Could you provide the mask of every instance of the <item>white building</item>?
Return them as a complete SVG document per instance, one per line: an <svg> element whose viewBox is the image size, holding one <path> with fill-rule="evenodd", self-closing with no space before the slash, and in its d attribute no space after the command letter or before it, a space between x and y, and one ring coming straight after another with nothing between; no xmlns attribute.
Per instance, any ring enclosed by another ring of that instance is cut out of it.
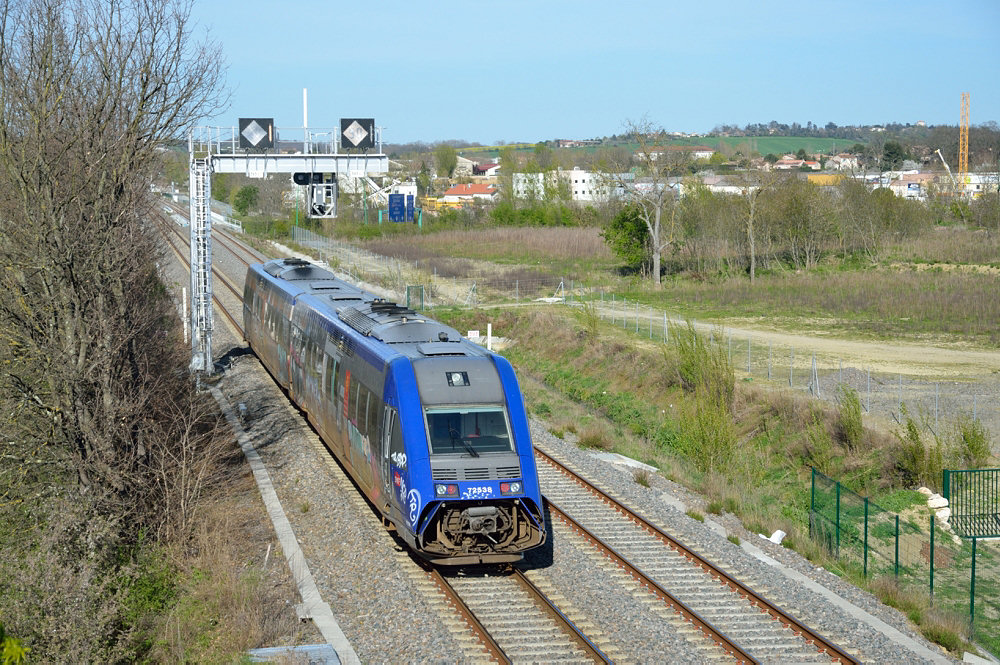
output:
<svg viewBox="0 0 1000 665"><path fill-rule="evenodd" d="M391 193L396 194L411 195L415 197L417 196L417 185L415 181L409 181L407 182L402 182L394 184L391 188Z"/></svg>
<svg viewBox="0 0 1000 665"><path fill-rule="evenodd" d="M539 200L548 197L554 197L561 188L571 201L582 203L605 202L609 199L608 193L617 178L609 175L586 171L576 167L571 170L560 170L543 173L514 173L512 179L514 198Z"/></svg>

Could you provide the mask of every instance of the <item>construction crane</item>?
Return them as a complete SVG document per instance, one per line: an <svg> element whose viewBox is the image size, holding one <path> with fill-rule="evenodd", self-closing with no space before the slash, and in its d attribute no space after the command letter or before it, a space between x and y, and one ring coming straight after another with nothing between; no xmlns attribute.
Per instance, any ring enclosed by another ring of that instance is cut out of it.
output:
<svg viewBox="0 0 1000 665"><path fill-rule="evenodd" d="M944 158L939 148L935 150L935 151L944 166L953 185L955 191L957 194L959 190L959 186L950 168Z"/></svg>
<svg viewBox="0 0 1000 665"><path fill-rule="evenodd" d="M945 168L952 183L956 197L960 195L960 188L958 183L942 154L939 148L935 150L935 151ZM958 211L964 223L966 221L963 207L959 205Z"/></svg>
<svg viewBox="0 0 1000 665"><path fill-rule="evenodd" d="M961 95L961 104L959 134L958 173L958 179L964 186L969 172L968 155L969 148L970 104L970 94L964 91Z"/></svg>

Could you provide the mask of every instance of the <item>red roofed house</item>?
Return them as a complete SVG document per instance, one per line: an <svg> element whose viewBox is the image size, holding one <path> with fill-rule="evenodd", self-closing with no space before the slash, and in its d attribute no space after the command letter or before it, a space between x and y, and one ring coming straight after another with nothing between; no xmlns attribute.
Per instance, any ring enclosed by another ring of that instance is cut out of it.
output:
<svg viewBox="0 0 1000 665"><path fill-rule="evenodd" d="M500 168L499 163L488 163L486 164L478 165L478 164L473 167L473 176L484 176L489 177L496 176Z"/></svg>
<svg viewBox="0 0 1000 665"><path fill-rule="evenodd" d="M446 191L441 198L441 202L464 202L485 201L491 202L495 199L497 191L496 186L489 184L457 184Z"/></svg>
<svg viewBox="0 0 1000 665"><path fill-rule="evenodd" d="M805 160L795 158L786 156L778 160L773 164L773 168L777 170L790 170L799 168L805 164Z"/></svg>

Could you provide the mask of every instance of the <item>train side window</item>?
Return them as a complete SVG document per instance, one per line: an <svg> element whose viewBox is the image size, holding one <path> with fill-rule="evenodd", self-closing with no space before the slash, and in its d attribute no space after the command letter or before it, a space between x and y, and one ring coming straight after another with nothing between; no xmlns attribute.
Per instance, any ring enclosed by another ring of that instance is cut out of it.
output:
<svg viewBox="0 0 1000 665"><path fill-rule="evenodd" d="M374 393L370 393L368 403L367 426L367 431L372 440L376 440L379 435L379 415L381 403Z"/></svg>
<svg viewBox="0 0 1000 665"><path fill-rule="evenodd" d="M325 358L325 372L322 389L324 399L329 400L331 392L333 380L333 376L335 371L335 364L334 359L328 355Z"/></svg>
<svg viewBox="0 0 1000 665"><path fill-rule="evenodd" d="M336 410L339 414L342 410L342 393L340 387L342 383L340 376L341 364L335 361L334 370L332 380L333 384L331 397L338 406Z"/></svg>
<svg viewBox="0 0 1000 665"><path fill-rule="evenodd" d="M349 386L350 389L348 407L348 416L351 421L356 424L357 422L357 411L359 392L360 383L355 381L353 386Z"/></svg>
<svg viewBox="0 0 1000 665"><path fill-rule="evenodd" d="M361 398L359 401L359 406L358 429L364 435L369 434L368 427L368 411L370 407L370 393L367 388L363 388L361 392Z"/></svg>
<svg viewBox="0 0 1000 665"><path fill-rule="evenodd" d="M406 459L402 456L404 452L403 441L400 422L398 417L394 409L387 408L387 412L391 412L392 418L389 450L393 460L398 464L401 459ZM404 461L403 466L406 466Z"/></svg>

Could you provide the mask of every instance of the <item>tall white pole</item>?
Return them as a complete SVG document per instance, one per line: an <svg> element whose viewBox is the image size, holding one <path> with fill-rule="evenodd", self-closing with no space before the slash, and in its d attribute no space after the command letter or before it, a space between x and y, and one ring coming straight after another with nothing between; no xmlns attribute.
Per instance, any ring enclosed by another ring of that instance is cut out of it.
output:
<svg viewBox="0 0 1000 665"><path fill-rule="evenodd" d="M303 87L303 139L304 143L303 148L305 154L311 154L311 142L308 129L308 104L307 89Z"/></svg>

